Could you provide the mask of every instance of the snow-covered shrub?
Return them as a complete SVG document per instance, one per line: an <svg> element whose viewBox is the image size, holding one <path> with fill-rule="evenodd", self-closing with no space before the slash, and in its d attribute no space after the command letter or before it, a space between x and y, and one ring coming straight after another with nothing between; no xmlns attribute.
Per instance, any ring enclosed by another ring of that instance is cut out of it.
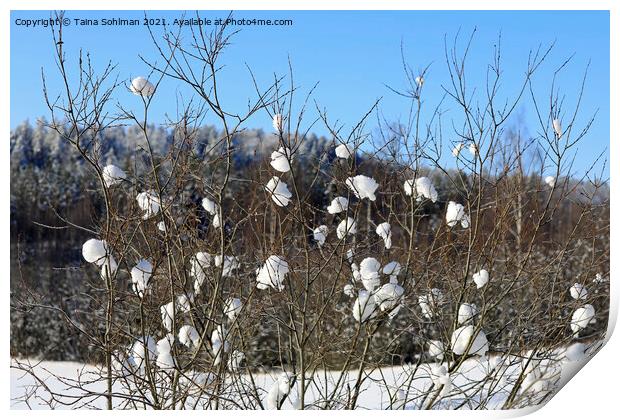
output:
<svg viewBox="0 0 620 420"><path fill-rule="evenodd" d="M93 237L81 246L84 260L92 264L79 269L83 289L59 292L39 307L25 306L24 314L49 308L81 306L65 318L81 348L100 367L99 378L115 387L130 385L127 394L102 392L109 404L150 408L353 408L365 406L369 388L379 386L386 395L380 408L512 408L543 400L545 391L554 389L553 368L585 358L585 343L602 337L607 310L609 258L607 200L599 187L577 181L564 171L564 143L545 144L541 135L539 162L532 166L523 146L504 123L492 127L489 118L466 111L477 129L457 127L449 145L441 142L439 117L424 122L423 77L410 78L405 97L412 97L411 113L421 113L407 125L377 119L378 131L363 121L349 134L322 114L320 120L333 138L319 138L304 130L303 110L295 116L296 103L279 79L263 90L244 114L220 108L213 94L225 94L224 85L213 85L222 67L205 66L204 81L187 85L197 93L195 109L184 109L176 122L160 128L142 120L134 110L122 114L136 123L119 128L93 123L87 137L59 136L95 165L94 171L68 171L64 180L85 177L77 189L93 209L65 207L59 214L87 214L82 231ZM161 77L185 76L188 62L216 61L228 38L217 33L192 55L183 47ZM58 347L59 342L25 334L32 325L58 332L41 314L33 321L11 315L22 322L12 333L12 346ZM275 134L250 129L248 123L271 115ZM145 99L154 94L155 86L144 79L130 89ZM37 197L47 196L46 179L34 170L32 177ZM550 121L557 139L570 135L550 119L535 131L548 135ZM219 128L201 127L203 109L209 109ZM26 154L25 134L11 142ZM121 184L125 187L102 189L93 173L101 174L106 187ZM166 98L166 83L158 84L158 98ZM441 113L469 105L458 100ZM67 117L67 132L81 134ZM122 162L125 171L99 162ZM114 136L124 136L128 144L120 148ZM62 226L78 226L69 216ZM25 195L12 185L12 196ZM556 176L566 188L556 189ZM555 107L549 115L565 115Z"/></svg>

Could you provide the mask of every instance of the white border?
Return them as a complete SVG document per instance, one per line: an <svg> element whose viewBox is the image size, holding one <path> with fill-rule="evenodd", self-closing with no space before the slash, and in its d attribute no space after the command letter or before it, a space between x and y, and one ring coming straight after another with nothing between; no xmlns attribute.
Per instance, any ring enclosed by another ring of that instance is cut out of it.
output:
<svg viewBox="0 0 620 420"><path fill-rule="evenodd" d="M617 75L620 71L618 64L618 31L620 7L615 0L522 0L518 1L486 0L453 0L401 1L395 0L369 1L365 0L351 1L306 0L218 1L177 0L168 2L158 2L151 0L117 1L113 0L103 1L66 0L48 1L36 0L25 3L13 0L0 1L3 63L0 67L0 100L3 104L0 122L5 137L9 135L10 85L10 10L47 10L51 9L98 10L201 10L354 10L358 9L371 10L555 10L611 10L610 70L611 122L618 116L618 105L620 94ZM449 411L421 412L393 412L380 415L433 418L437 419L454 418L488 418L513 417L534 411L528 418L536 419L559 418L565 419L602 418L616 418L619 404L618 391L620 370L619 365L620 343L618 337L609 337L617 321L619 296L612 282L608 343L597 356L542 409L506 412L492 411L485 412ZM2 225L2 266L9 267L10 236L9 231L9 185L10 173L8 141L5 140L0 159L0 164L5 174L0 185L2 201L0 212L4 221ZM204 416L223 418L242 415L257 418L289 417L293 412L230 412L200 413L184 412L180 414L164 414L183 417ZM54 417L59 415L52 412L38 412L9 411L10 376L7 362L0 390L5 404L3 408L12 416ZM4 284L4 320L2 324L1 341L7 354L9 349L9 278L5 273ZM61 414L63 417L98 416L109 418L113 416L161 416L159 413L130 412L98 413L81 411ZM352 412L296 412L295 416L337 416L341 418L370 418L376 413L356 411ZM610 175L615 180L618 173L617 157L619 150L616 141L610 142ZM612 253L618 243L618 218L612 210L611 242ZM617 209L620 189L615 182L611 182L611 209ZM610 138L617 139L619 129L612 124L610 128ZM611 257L611 273L617 273L619 263ZM556 21L548 24L563 24Z"/></svg>

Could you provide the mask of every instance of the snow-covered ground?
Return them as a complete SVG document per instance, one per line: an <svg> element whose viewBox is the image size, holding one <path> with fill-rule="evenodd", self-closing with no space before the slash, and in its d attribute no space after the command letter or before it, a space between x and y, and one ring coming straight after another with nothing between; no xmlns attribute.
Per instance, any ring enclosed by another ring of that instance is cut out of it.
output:
<svg viewBox="0 0 620 420"><path fill-rule="evenodd" d="M466 360L457 371L447 375L438 364L422 364L418 366L389 366L362 372L363 381L356 408L367 409L403 409L420 409L425 394L431 397L441 390L433 409L492 409L501 408L523 366L523 358L509 358L496 355L481 359L475 358ZM60 399L63 403L53 402L54 408L105 408L105 399L101 395L106 389L105 382L101 379L100 368L73 362L38 362L32 371L45 386L34 388L37 381L33 376L15 367L24 361L11 360L11 409L47 409L50 395L46 388L63 395ZM558 390L583 365L584 360L576 362L564 360L560 363L541 362L535 372L526 376L521 393L532 392L530 401L534 404L545 396ZM317 371L309 385L305 401L307 408L321 408L325 401L346 401L354 385L359 371L353 370L345 373L342 379L346 385L339 387L339 392L333 393L341 372L331 371ZM266 409L269 404L269 396L274 384L283 375L278 371L267 373L255 373L252 380ZM247 395L248 389L229 385L226 389L227 397L239 401L249 400ZM297 380L282 408L287 409L297 408L299 404L298 394L299 384ZM127 388L118 381L113 385L115 393L127 395ZM209 408L195 399L185 403L186 408ZM76 385L78 379L82 390L68 389L68 384ZM242 382L249 382L247 375L241 375ZM118 398L114 400L116 407L122 401ZM78 397L91 393L85 400ZM333 408L343 408L336 404ZM261 408L255 405L251 408Z"/></svg>

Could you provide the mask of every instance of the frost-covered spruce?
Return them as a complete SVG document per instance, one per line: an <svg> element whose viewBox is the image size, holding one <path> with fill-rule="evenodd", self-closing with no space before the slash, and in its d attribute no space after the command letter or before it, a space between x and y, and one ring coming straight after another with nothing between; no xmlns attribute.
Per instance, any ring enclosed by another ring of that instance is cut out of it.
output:
<svg viewBox="0 0 620 420"><path fill-rule="evenodd" d="M363 323L375 317L377 314L375 301L371 294L367 291L363 290L360 291L356 300L353 305L353 316L356 321Z"/></svg>
<svg viewBox="0 0 620 420"><path fill-rule="evenodd" d="M348 208L348 199L344 197L341 196L335 197L327 208L327 211L331 214L336 214L347 210Z"/></svg>
<svg viewBox="0 0 620 420"><path fill-rule="evenodd" d="M147 293L149 289L149 281L152 274L153 269L152 265L148 260L142 259L132 269L130 273L133 285L133 290L139 297L143 297Z"/></svg>
<svg viewBox="0 0 620 420"><path fill-rule="evenodd" d="M235 319L240 313L242 308L242 304L240 299L236 298L230 297L226 302L224 313L231 321Z"/></svg>
<svg viewBox="0 0 620 420"><path fill-rule="evenodd" d="M313 237L319 246L323 246L325 242L326 238L328 234L328 227L325 225L321 225L313 230Z"/></svg>
<svg viewBox="0 0 620 420"><path fill-rule="evenodd" d="M489 279L489 274L487 270L483 269L478 272L474 274L472 279L475 284L476 284L478 290L479 289L483 287L488 283Z"/></svg>
<svg viewBox="0 0 620 420"><path fill-rule="evenodd" d="M200 335L194 326L190 325L184 325L179 328L178 336L179 342L183 345L191 349L194 348L198 348L200 345Z"/></svg>
<svg viewBox="0 0 620 420"><path fill-rule="evenodd" d="M270 195L275 204L281 207L285 207L289 204L292 194L289 190L287 184L280 180L280 178L274 175L268 182L265 187L265 189Z"/></svg>
<svg viewBox="0 0 620 420"><path fill-rule="evenodd" d="M460 325L465 324L469 324L473 323L475 317L480 312L475 304L467 303L462 303L459 308L458 313L458 324Z"/></svg>
<svg viewBox="0 0 620 420"><path fill-rule="evenodd" d="M346 144L339 144L335 149L335 153L338 158L343 159L347 159L351 157L351 151L348 145Z"/></svg>
<svg viewBox="0 0 620 420"><path fill-rule="evenodd" d="M403 186L406 196L412 196L413 194L414 198L416 194L415 187L415 180L413 179L409 179L404 181Z"/></svg>
<svg viewBox="0 0 620 420"><path fill-rule="evenodd" d="M104 167L102 171L103 179L106 187L111 187L120 183L127 178L125 172L120 168L111 164Z"/></svg>
<svg viewBox="0 0 620 420"><path fill-rule="evenodd" d="M346 178L346 184L356 196L360 199L368 198L371 202L376 200L376 191L378 187L378 183L372 178L364 175L356 175L358 176Z"/></svg>
<svg viewBox="0 0 620 420"><path fill-rule="evenodd" d="M470 224L470 218L466 213L463 205L455 202L451 200L448 204L446 215L446 221L449 227L454 227L459 221L463 228L468 228Z"/></svg>
<svg viewBox="0 0 620 420"><path fill-rule="evenodd" d="M149 97L153 95L155 91L155 86L149 81L145 78L141 76L134 78L131 82L130 88L131 92L138 96Z"/></svg>
<svg viewBox="0 0 620 420"><path fill-rule="evenodd" d="M289 149L281 146L278 150L272 152L270 165L276 170L280 172L285 173L290 171L290 161L291 153Z"/></svg>
<svg viewBox="0 0 620 420"><path fill-rule="evenodd" d="M83 244L82 249L82 253L83 257L86 261L90 263L94 263L100 266L106 262L106 257L108 254L108 248L107 244L105 240L100 240L92 238L88 240Z"/></svg>
<svg viewBox="0 0 620 420"><path fill-rule="evenodd" d="M588 292L586 288L583 284L577 283L575 283L569 290L572 298L576 300L586 300L588 296Z"/></svg>
<svg viewBox="0 0 620 420"><path fill-rule="evenodd" d="M266 261L264 265L257 270L257 288L263 290L271 287L278 291L284 290L284 286L283 282L286 275L289 271L288 263L282 258L272 254Z"/></svg>
<svg viewBox="0 0 620 420"><path fill-rule="evenodd" d="M142 192L137 195L136 200L140 209L144 211L143 219L148 219L155 215L159 213L160 209L160 201L156 194L152 191L145 191L147 192Z"/></svg>
<svg viewBox="0 0 620 420"><path fill-rule="evenodd" d="M377 235L378 235L383 239L385 248L390 249L392 245L392 241L391 228L390 224L387 222L383 222L377 226L376 231Z"/></svg>
<svg viewBox="0 0 620 420"><path fill-rule="evenodd" d="M357 226L355 221L352 217L348 217L342 220L337 227L336 231L338 239L342 239L348 235L354 235L357 231Z"/></svg>
<svg viewBox="0 0 620 420"><path fill-rule="evenodd" d="M475 327L471 325L466 325L455 330L452 335L451 346L453 352L458 355L463 355L467 352L467 355L474 355L485 356L489 349L487 337L481 329L474 337ZM471 342L471 345L468 352L467 349Z"/></svg>

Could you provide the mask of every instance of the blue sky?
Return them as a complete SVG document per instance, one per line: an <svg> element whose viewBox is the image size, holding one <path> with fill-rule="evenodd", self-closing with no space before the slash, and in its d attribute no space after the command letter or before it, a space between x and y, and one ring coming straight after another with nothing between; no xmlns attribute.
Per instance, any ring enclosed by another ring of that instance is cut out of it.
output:
<svg viewBox="0 0 620 420"><path fill-rule="evenodd" d="M501 94L513 96L522 78L530 49L556 41L555 49L533 81L539 100L548 103L549 87L554 69L573 53L574 59L558 80L559 87L566 95L565 106L574 105L585 66L590 61L587 89L582 102L582 123L598 109L598 115L580 151L581 169L609 146L610 103L609 72L609 13L602 11L505 11L499 12L471 11L326 11L290 12L286 11L235 12L236 18L270 18L293 19L294 25L285 27L244 27L223 56L221 89L225 104L232 109L243 109L254 92L246 64L252 68L260 84L267 85L275 74L285 74L288 70L288 57L293 63L296 83L303 92L320 82L313 97L320 106L327 109L331 119L337 119L349 126L355 123L380 96L381 110L388 121L406 117L407 101L389 91L385 84L398 89L405 87L400 54L401 39L404 44L406 59L415 71L430 67L424 89L426 107L432 110L442 96L442 84L448 83L444 51L444 35L450 39L460 30L464 36L477 29L469 60L470 86L484 87L486 66L492 58L493 47L501 31L505 77ZM16 24L17 19L49 18L47 11L13 11L11 15L11 128L26 119L34 120L49 113L42 99L41 68L47 72L51 92L59 89L49 28L24 28ZM138 56L155 57L155 51L145 27L86 27L73 24L65 31L65 46L69 60L75 59L80 48L91 53L94 63L101 68L110 60L116 64L119 76L124 79L144 74L147 70ZM190 97L191 92L174 80L162 84L154 101L151 116L153 122L164 122L166 113L174 115L176 93ZM67 11L68 18L143 18L143 11ZM537 130L530 100L525 100L515 114L534 134ZM120 89L115 99L126 107L140 109L136 98ZM270 130L271 122L265 113L248 121L248 126ZM148 17L172 20L183 12L148 11ZM456 111L454 103L446 103L446 139L450 138L451 110ZM203 17L223 17L226 12L200 12ZM314 130L318 135L327 133L319 123Z"/></svg>

